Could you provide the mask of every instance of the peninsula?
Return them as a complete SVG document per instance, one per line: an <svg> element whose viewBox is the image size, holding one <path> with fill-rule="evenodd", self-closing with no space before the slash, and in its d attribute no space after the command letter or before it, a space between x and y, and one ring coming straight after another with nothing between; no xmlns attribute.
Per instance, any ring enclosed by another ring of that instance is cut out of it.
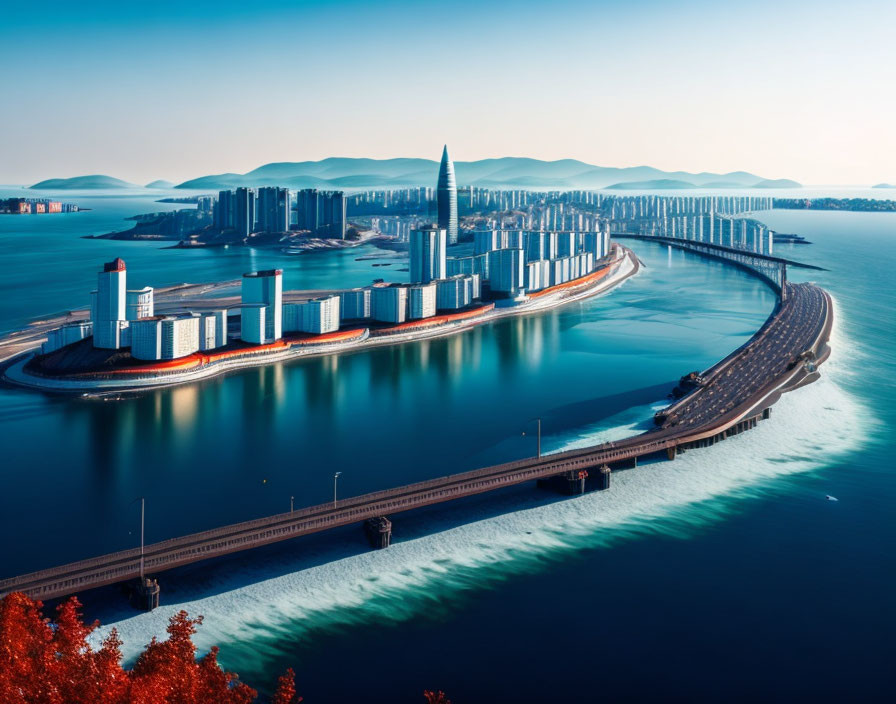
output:
<svg viewBox="0 0 896 704"><path fill-rule="evenodd" d="M457 276L424 285L376 284L365 289L282 292L281 271L251 272L242 277L242 298L199 297L190 301L191 311L184 315L182 294L168 304L171 314L155 315L152 288L129 292L128 301L122 308L136 316L131 322L96 320L97 310L72 313L63 327L51 329L39 350L31 348L8 359L2 378L11 383L52 392L93 393L132 391L197 381L238 369L315 355L340 353L373 346L406 343L456 333L503 317L536 313L606 292L638 272L639 262L629 249L614 244L611 253L586 274L526 295L520 291L510 299L496 290L484 297L474 289L479 276ZM94 308L103 307L106 298L125 285L126 265L118 259L106 265L99 276ZM436 304L440 286L442 305ZM16 342L13 336L0 345Z"/></svg>

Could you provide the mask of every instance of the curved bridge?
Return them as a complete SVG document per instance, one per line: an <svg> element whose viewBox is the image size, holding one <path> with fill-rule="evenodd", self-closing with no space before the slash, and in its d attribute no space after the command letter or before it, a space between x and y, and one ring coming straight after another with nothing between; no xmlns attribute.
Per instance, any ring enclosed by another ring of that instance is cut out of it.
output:
<svg viewBox="0 0 896 704"><path fill-rule="evenodd" d="M784 287L787 277L787 266L799 268L824 271L822 267L811 265L788 259L706 241L656 235L628 233L614 233L613 237L651 241L689 251L711 258L720 259L744 269L762 279L782 296L786 294Z"/></svg>
<svg viewBox="0 0 896 704"><path fill-rule="evenodd" d="M785 284L779 305L760 330L742 347L694 379L692 391L657 416L658 427L625 440L497 465L209 530L145 546L142 557L139 547L0 581L0 595L19 590L35 598L48 599L139 577L142 585L154 585L155 601L149 603L150 608L158 603L158 586L154 581L142 579L142 566L152 573L344 525L363 522L372 542L380 548L390 544L391 524L385 516L534 480L558 484L569 493L580 493L598 481L598 488L608 488L611 468L633 467L641 457L662 453L670 460L683 449L708 445L754 426L759 419L768 417L770 406L785 392L818 378L817 366L827 358L832 319L832 300L824 290L812 284Z"/></svg>

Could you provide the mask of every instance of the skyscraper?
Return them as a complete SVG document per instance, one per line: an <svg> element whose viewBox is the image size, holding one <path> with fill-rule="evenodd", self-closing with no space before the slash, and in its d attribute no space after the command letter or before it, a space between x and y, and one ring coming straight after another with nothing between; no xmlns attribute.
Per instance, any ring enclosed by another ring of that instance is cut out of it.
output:
<svg viewBox="0 0 896 704"><path fill-rule="evenodd" d="M237 234L242 237L246 237L254 231L255 227L255 212L256 198L254 190L249 188L237 188L234 195L232 203L232 210L233 214L232 225L236 230Z"/></svg>
<svg viewBox="0 0 896 704"><path fill-rule="evenodd" d="M97 290L91 308L91 317L93 322L94 338L93 343L94 347L105 349L116 349L126 346L123 331L127 328L126 307L126 265L120 257L105 264L103 270L97 275Z"/></svg>
<svg viewBox="0 0 896 704"><path fill-rule="evenodd" d="M233 192L229 190L223 190L219 192L218 198L214 206L214 226L219 230L224 230L233 227Z"/></svg>
<svg viewBox="0 0 896 704"><path fill-rule="evenodd" d="M339 191L321 193L320 210L320 221L318 229L319 236L335 239L344 239L346 227L346 201L343 192Z"/></svg>
<svg viewBox="0 0 896 704"><path fill-rule="evenodd" d="M298 230L309 230L313 236L335 239L344 239L346 226L346 200L343 192L339 191L329 192L321 192L316 189L304 189L296 193Z"/></svg>
<svg viewBox="0 0 896 704"><path fill-rule="evenodd" d="M257 216L258 232L277 233L289 231L290 207L289 191L285 188L273 187L262 187L258 191L256 212Z"/></svg>
<svg viewBox="0 0 896 704"><path fill-rule="evenodd" d="M437 186L437 201L438 227L447 231L447 245L457 244L458 239L458 224L457 191L454 168L447 151L447 145L444 145Z"/></svg>
<svg viewBox="0 0 896 704"><path fill-rule="evenodd" d="M415 283L427 283L434 280L445 278L447 274L446 267L446 230L440 226L428 225L417 230L413 230L410 235L410 282Z"/></svg>

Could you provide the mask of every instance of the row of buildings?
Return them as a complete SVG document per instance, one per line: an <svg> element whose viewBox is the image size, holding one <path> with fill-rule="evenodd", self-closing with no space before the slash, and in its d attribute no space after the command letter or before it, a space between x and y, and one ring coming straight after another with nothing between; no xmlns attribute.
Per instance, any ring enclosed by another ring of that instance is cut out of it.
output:
<svg viewBox="0 0 896 704"><path fill-rule="evenodd" d="M741 213L773 209L773 198L765 196L673 196L640 195L636 196L614 196L606 198L603 207L605 215L613 222L635 221L685 215L735 215Z"/></svg>
<svg viewBox="0 0 896 704"><path fill-rule="evenodd" d="M588 276L610 253L609 226L595 219L593 230L521 229L477 229L473 234L473 255L448 258L446 249L458 239L457 191L453 165L444 147L436 191L437 223L409 229L409 283L381 283L301 301L283 303L282 269L245 273L241 283L239 339L249 345L268 345L294 333L321 335L338 331L345 320L355 325L366 322L394 325L461 310L482 298L487 286L488 297L519 300L527 294ZM45 354L93 335L93 347L106 350L129 348L133 359L150 361L175 359L229 345L228 310L219 309L155 316L153 288L127 290L127 268L120 258L106 264L98 274L97 290L91 293L91 321L69 325L51 333L44 347ZM211 206L215 227L249 236L253 231L278 232L290 230L291 201L288 189L273 187L220 191L216 202L202 201L197 206L205 213ZM344 237L345 200L342 194L306 189L296 194L296 228L321 236ZM600 205L600 198L582 191L584 209L578 212L570 199L539 200L539 222L552 226L572 218L581 218ZM521 190L509 199L514 204L528 199ZM418 198L431 195L430 191L417 190Z"/></svg>
<svg viewBox="0 0 896 704"><path fill-rule="evenodd" d="M105 264L97 276L97 289L91 292L90 321L70 323L50 332L41 350L45 354L90 337L94 348L111 351L129 349L132 357L139 360L153 361L179 358L201 350L210 350L227 345L227 309L159 316L154 315L154 288L128 289L126 264L118 258Z"/></svg>
<svg viewBox="0 0 896 704"><path fill-rule="evenodd" d="M489 283L489 291L515 295L524 291L534 292L571 281L591 273L599 263L610 255L611 241L608 227L605 222L600 232L500 230L474 230L473 254L465 257L456 257L448 259L447 274L478 273Z"/></svg>
<svg viewBox="0 0 896 704"><path fill-rule="evenodd" d="M753 219L713 215L679 216L667 217L650 222L641 226L639 234L668 237L711 243L770 256L774 251L774 232L765 225Z"/></svg>
<svg viewBox="0 0 896 704"><path fill-rule="evenodd" d="M255 233L285 233L291 230L307 231L314 237L344 239L346 230L346 201L344 193L306 189L297 191L294 201L288 188L272 187L244 188L220 191L216 201L212 204L213 224L216 229L222 232L232 231L237 237L246 237ZM197 207L207 207L207 203L200 203Z"/></svg>
<svg viewBox="0 0 896 704"><path fill-rule="evenodd" d="M371 229L388 236L394 237L398 242L409 243L410 239L410 235L413 230L418 229L424 221L415 216L409 217L404 217L389 215L387 216L379 216L371 218Z"/></svg>
<svg viewBox="0 0 896 704"><path fill-rule="evenodd" d="M296 332L318 335L339 331L343 321L395 324L434 316L439 311L454 311L467 307L481 296L479 275L461 275L421 284L378 284L297 302L283 302L282 270L276 269L246 273L242 276L240 304L232 312L225 308L155 316L153 288L128 289L126 264L119 258L105 264L97 276L97 289L91 292L90 320L68 324L50 332L42 348L43 355L92 337L92 346L103 351L129 350L132 359L147 361L173 360L199 352L217 350L238 340L251 345L268 345ZM239 333L229 334L228 319L231 312L239 313Z"/></svg>
<svg viewBox="0 0 896 704"><path fill-rule="evenodd" d="M456 187L456 198L458 214L462 216L475 212L493 212L523 210L546 203L573 203L591 205L597 208L612 197L593 191L576 190L568 191L543 191L490 189L482 187ZM437 206L437 190L429 186L386 190L372 190L354 194L348 197L349 213L356 215L401 215L414 214L425 217L435 214Z"/></svg>
<svg viewBox="0 0 896 704"><path fill-rule="evenodd" d="M74 204L44 199L18 198L10 198L6 199L0 199L0 213L9 214L35 214L79 212L79 207Z"/></svg>

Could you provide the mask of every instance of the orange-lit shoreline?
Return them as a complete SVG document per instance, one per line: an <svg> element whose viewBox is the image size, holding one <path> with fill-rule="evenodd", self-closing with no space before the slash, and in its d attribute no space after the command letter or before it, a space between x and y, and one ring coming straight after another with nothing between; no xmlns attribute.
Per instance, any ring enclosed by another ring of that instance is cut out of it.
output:
<svg viewBox="0 0 896 704"><path fill-rule="evenodd" d="M127 391L137 391L204 380L232 371L310 356L348 352L373 346L400 344L454 334L478 325L506 317L543 312L573 301L581 300L607 291L638 272L640 264L636 256L628 248L618 247L614 262L578 279L529 294L523 303L508 306L490 302L460 311L388 326L367 326L359 322L357 326L321 335L293 333L274 343L259 345L232 343L229 349L194 353L183 358L141 365L57 375L45 375L23 367L34 357L32 350L10 361L3 378L14 384L52 392L100 394Z"/></svg>

